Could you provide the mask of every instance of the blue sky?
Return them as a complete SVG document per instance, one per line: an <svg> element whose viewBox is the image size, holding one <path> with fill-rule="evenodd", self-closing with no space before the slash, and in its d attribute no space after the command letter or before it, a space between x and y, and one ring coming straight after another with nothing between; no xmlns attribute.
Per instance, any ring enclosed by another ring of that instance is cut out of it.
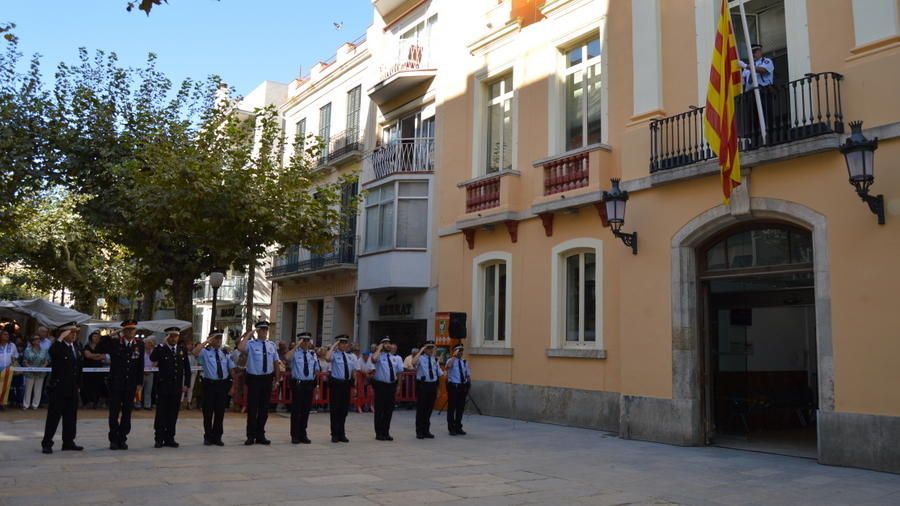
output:
<svg viewBox="0 0 900 506"><path fill-rule="evenodd" d="M373 13L371 0L169 0L169 4L155 7L149 17L140 11L126 12L127 0L0 0L0 23L15 22L21 50L27 55L41 53L45 75L51 77L58 61L76 61L78 47L115 51L124 65L141 66L149 51L159 55L158 67L176 82L186 77L203 78L211 74L218 74L242 95L249 93L257 84L266 79L287 82L296 77L302 65L304 74L317 61L333 54L341 43L357 39L371 23ZM343 28L338 32L332 22L343 22Z"/></svg>

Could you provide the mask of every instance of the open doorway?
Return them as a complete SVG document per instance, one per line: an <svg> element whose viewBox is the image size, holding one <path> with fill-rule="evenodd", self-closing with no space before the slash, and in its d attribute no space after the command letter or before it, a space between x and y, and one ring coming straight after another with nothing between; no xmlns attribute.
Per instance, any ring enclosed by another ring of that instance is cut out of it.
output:
<svg viewBox="0 0 900 506"><path fill-rule="evenodd" d="M707 439L711 444L736 448L815 458L817 454L816 439L816 413L818 406L818 377L811 239L809 232L790 225L775 223L757 223L732 229L713 239L701 254L701 287L705 300L706 344L705 376Z"/></svg>

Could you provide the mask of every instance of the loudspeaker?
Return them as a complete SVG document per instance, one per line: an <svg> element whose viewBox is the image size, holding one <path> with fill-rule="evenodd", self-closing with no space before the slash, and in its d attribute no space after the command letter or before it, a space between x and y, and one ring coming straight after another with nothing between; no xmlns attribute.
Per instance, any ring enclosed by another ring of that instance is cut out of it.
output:
<svg viewBox="0 0 900 506"><path fill-rule="evenodd" d="M467 319L467 314L462 312L449 312L449 337L453 339L463 339L467 337L467 329L466 325Z"/></svg>

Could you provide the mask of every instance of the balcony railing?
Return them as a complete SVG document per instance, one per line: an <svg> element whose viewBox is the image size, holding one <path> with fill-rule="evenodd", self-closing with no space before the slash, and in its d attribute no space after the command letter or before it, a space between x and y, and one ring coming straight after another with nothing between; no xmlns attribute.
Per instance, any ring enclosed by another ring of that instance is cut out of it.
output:
<svg viewBox="0 0 900 506"><path fill-rule="evenodd" d="M286 254L276 257L273 266L265 271L267 278L280 277L292 274L311 272L342 265L355 265L357 260L356 253L356 238L336 241L334 247L330 252L323 254L316 254L304 248L296 247L291 248Z"/></svg>
<svg viewBox="0 0 900 506"><path fill-rule="evenodd" d="M364 167L364 181L377 180L398 173L430 172L434 170L434 138L402 138L379 147L374 150L366 156Z"/></svg>
<svg viewBox="0 0 900 506"><path fill-rule="evenodd" d="M218 301L231 301L236 303L241 302L246 298L246 280L242 278L235 278L231 279L226 279L222 286L218 289L217 298ZM194 290L193 297L196 300L212 300L213 296L213 289L209 283L205 282Z"/></svg>
<svg viewBox="0 0 900 506"><path fill-rule="evenodd" d="M766 146L772 146L832 133L840 133L844 131L840 83L844 76L831 72L808 74L803 78L780 85L760 88L761 99L766 127L765 142L761 133L755 97L752 90L739 95L734 102L737 115L738 146L741 151L751 151ZM704 106L674 116L653 120L650 124L651 142L650 173L671 169L715 158L703 135L703 122Z"/></svg>
<svg viewBox="0 0 900 506"><path fill-rule="evenodd" d="M359 129L357 128L343 131L331 136L328 143L320 154L317 163L319 167L325 166L337 159L356 151L361 151L363 147Z"/></svg>
<svg viewBox="0 0 900 506"><path fill-rule="evenodd" d="M500 190L501 186L500 175L479 180L466 185L466 212L471 213L493 208L500 206L501 198Z"/></svg>
<svg viewBox="0 0 900 506"><path fill-rule="evenodd" d="M384 81L401 72L429 69L433 68L431 61L431 55L428 42L424 40L400 40L397 44L396 49L387 51L387 59L380 69L380 80Z"/></svg>
<svg viewBox="0 0 900 506"><path fill-rule="evenodd" d="M567 157L554 160L544 165L544 195L550 195L588 186L589 182L589 152L584 152Z"/></svg>

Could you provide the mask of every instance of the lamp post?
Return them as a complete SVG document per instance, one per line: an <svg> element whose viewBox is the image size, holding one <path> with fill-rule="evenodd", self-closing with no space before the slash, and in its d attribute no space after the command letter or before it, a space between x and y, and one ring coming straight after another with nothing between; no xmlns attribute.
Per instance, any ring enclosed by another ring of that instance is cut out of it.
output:
<svg viewBox="0 0 900 506"><path fill-rule="evenodd" d="M96 302L97 308L97 317L98 319L102 319L102 310L106 303L106 299L102 296L97 298Z"/></svg>
<svg viewBox="0 0 900 506"><path fill-rule="evenodd" d="M620 239L624 244L632 249L632 254L637 255L637 232L629 233L621 232L625 217L626 206L628 198L628 192L620 189L620 178L611 179L612 187L609 192L604 191L601 198L604 205L607 217L607 221L615 237Z"/></svg>
<svg viewBox="0 0 900 506"><path fill-rule="evenodd" d="M854 187L861 200L867 204L872 212L878 217L878 224L885 225L885 211L883 195L871 196L869 190L874 181L874 152L877 148L878 138L870 140L864 136L861 129L862 121L849 122L851 129L851 135L840 148L840 152L844 155L847 167L850 184Z"/></svg>
<svg viewBox="0 0 900 506"><path fill-rule="evenodd" d="M217 308L217 293L224 280L224 274L218 271L214 271L209 274L208 280L213 290L212 306L212 310L210 330L214 329L216 324Z"/></svg>

